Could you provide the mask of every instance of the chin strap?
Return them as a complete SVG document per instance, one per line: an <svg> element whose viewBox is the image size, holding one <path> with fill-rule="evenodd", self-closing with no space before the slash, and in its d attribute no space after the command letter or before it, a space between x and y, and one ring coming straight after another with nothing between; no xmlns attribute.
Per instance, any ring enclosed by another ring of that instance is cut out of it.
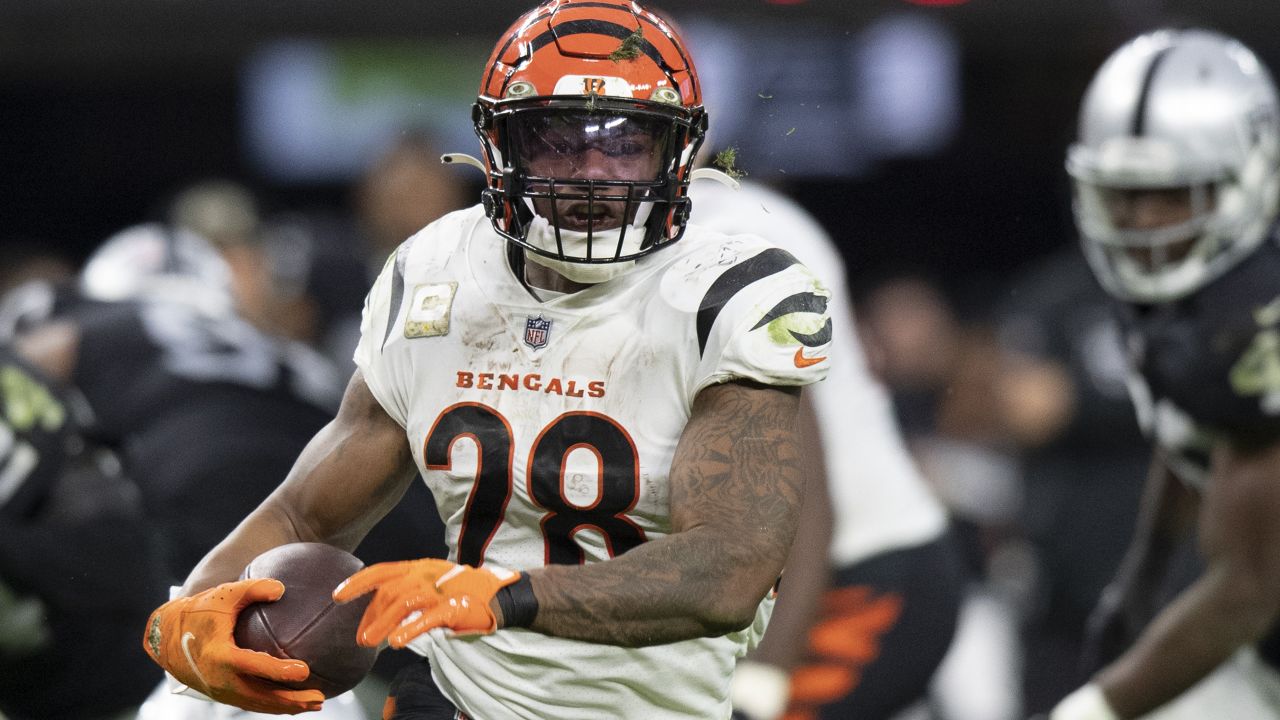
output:
<svg viewBox="0 0 1280 720"><path fill-rule="evenodd" d="M690 175L690 182L701 179L712 180L720 183L734 190L740 190L740 183L731 176L719 170L711 168L700 168L692 171Z"/></svg>
<svg viewBox="0 0 1280 720"><path fill-rule="evenodd" d="M441 160L442 164L451 165L455 164L471 166L483 172L487 172L483 163L475 157L465 153L446 153L441 156Z"/></svg>

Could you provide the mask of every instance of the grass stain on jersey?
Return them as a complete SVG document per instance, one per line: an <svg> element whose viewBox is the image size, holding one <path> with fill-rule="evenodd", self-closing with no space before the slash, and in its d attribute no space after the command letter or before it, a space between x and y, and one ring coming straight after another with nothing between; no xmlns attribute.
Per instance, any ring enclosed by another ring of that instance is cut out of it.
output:
<svg viewBox="0 0 1280 720"><path fill-rule="evenodd" d="M796 335L813 335L821 332L828 320L825 316L812 313L790 313L772 321L766 325L766 330L772 342L778 345L788 346L798 343Z"/></svg>

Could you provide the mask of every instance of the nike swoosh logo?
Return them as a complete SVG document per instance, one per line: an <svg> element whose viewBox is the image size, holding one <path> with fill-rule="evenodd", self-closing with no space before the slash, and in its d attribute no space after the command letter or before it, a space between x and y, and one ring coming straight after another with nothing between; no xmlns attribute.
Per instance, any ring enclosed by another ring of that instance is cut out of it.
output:
<svg viewBox="0 0 1280 720"><path fill-rule="evenodd" d="M827 356L820 356L812 358L805 357L803 354L803 347L797 349L794 358L794 365L798 368L804 368L812 366L827 360Z"/></svg>
<svg viewBox="0 0 1280 720"><path fill-rule="evenodd" d="M196 638L192 632L185 632L181 639L181 647L188 663L196 677L202 684L207 695L210 688L209 684L198 667L190 651L189 643Z"/></svg>

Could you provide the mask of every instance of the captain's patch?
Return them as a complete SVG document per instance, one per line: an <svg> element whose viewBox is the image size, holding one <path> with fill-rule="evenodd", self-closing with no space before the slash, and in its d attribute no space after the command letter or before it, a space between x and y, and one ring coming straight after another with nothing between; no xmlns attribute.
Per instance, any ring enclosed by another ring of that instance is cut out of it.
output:
<svg viewBox="0 0 1280 720"><path fill-rule="evenodd" d="M458 286L457 282L420 284L414 290L407 313L404 329L404 336L411 339L416 338L448 335L452 304Z"/></svg>

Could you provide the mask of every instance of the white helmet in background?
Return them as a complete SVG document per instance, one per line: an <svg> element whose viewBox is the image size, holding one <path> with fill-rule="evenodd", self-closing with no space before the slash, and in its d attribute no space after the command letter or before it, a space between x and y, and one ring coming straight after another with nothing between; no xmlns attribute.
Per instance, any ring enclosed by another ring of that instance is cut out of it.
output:
<svg viewBox="0 0 1280 720"><path fill-rule="evenodd" d="M1069 148L1066 167L1074 182L1076 219L1088 260L1105 288L1113 295L1131 302L1164 302L1190 294L1224 273L1260 245L1275 217L1280 190L1280 138L1276 90L1266 69L1249 49L1234 39L1203 30L1161 30L1136 37L1111 55L1093 78L1080 109L1078 141ZM1192 215L1186 222L1149 229L1118 227L1116 205L1125 191L1187 191Z"/></svg>
<svg viewBox="0 0 1280 720"><path fill-rule="evenodd" d="M80 288L86 297L106 301L137 300L160 300L193 306L208 315L218 316L231 312L234 306L230 270L218 252L202 237L184 229L170 228L155 222L129 227L108 238L89 258L80 274Z"/></svg>

